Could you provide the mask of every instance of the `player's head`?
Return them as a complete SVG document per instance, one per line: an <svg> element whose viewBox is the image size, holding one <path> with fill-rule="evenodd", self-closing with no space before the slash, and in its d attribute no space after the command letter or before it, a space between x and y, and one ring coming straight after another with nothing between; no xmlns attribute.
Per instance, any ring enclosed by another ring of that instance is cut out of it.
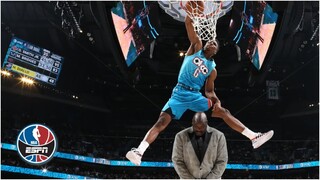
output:
<svg viewBox="0 0 320 180"><path fill-rule="evenodd" d="M206 132L207 126L207 119L206 114L202 112L199 112L195 114L192 120L192 122L193 132L194 132L196 136L201 136Z"/></svg>
<svg viewBox="0 0 320 180"><path fill-rule="evenodd" d="M211 41L207 41L204 47L204 52L207 56L207 57L211 58L218 53L219 49L219 44L218 40L213 40Z"/></svg>

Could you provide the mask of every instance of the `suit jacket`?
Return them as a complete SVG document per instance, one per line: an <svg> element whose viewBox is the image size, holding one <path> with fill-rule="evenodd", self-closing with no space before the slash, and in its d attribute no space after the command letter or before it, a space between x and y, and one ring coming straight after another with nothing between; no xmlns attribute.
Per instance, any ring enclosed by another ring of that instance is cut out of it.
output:
<svg viewBox="0 0 320 180"><path fill-rule="evenodd" d="M204 154L203 160L201 164L197 156L193 145L194 143L192 139L190 139L189 134L194 132L192 126L176 134L173 147L172 158L173 163L176 171L180 178L185 179L207 178L208 179L220 179L225 170L228 158L227 146L225 137L223 133L214 128L207 126L207 133L206 137L210 134L210 140L207 139L207 143L206 144L207 148Z"/></svg>

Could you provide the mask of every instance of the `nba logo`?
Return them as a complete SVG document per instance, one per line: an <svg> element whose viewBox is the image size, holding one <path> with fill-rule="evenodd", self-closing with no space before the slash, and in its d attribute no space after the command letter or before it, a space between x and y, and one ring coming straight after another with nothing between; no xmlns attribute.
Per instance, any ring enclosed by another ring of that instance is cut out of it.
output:
<svg viewBox="0 0 320 180"><path fill-rule="evenodd" d="M20 133L17 140L17 149L19 153L20 156L27 162L31 164L41 165L49 161L53 156L56 150L57 146L57 141L54 134L50 129L43 125L37 124L33 124L24 128Z"/></svg>

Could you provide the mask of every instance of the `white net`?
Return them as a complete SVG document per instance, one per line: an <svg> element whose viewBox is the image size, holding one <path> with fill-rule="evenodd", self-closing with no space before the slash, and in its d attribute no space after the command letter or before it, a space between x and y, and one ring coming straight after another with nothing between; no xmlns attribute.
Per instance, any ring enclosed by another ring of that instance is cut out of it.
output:
<svg viewBox="0 0 320 180"><path fill-rule="evenodd" d="M204 0L200 1L188 1L190 2L181 1L181 5L185 10L187 14L193 21L193 25L196 32L200 38L202 40L207 41L211 41L215 40L217 35L216 33L216 29L217 21L220 16L219 14L222 13L221 9L222 5L222 1L207 0Z"/></svg>

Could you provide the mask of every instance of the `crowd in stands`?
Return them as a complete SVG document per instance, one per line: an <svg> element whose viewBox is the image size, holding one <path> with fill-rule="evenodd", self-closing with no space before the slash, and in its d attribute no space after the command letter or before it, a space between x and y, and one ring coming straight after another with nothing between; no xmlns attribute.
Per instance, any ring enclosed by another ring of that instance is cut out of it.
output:
<svg viewBox="0 0 320 180"><path fill-rule="evenodd" d="M310 161L319 159L319 142L317 137L309 137L304 140L272 140L258 149L254 150L251 146L250 141L244 140L227 140L229 159L228 163L247 163L280 164ZM111 136L88 134L79 134L59 128L54 129L58 142L58 151L63 152L77 154L86 156L103 158L113 160L124 160L124 156L128 149L139 143L142 137L136 137L128 136L125 134L121 135ZM166 136L160 135L159 139L152 144L146 152L144 156L144 160L149 161L171 161L171 156L174 134ZM12 128L10 129L2 129L1 136L1 142L15 144L20 130L16 128Z"/></svg>
<svg viewBox="0 0 320 180"><path fill-rule="evenodd" d="M147 127L137 128L128 130L110 129L104 133L90 131L90 133L78 130L68 123L62 122L49 125L54 132L58 140L58 151L62 152L111 160L125 160L125 153L132 147L140 142ZM228 164L236 164L240 163L245 164L287 164L299 162L315 161L319 161L319 136L317 135L306 137L303 139L296 139L284 140L274 139L254 151L249 140L243 139L231 139L228 131L224 131L227 138L228 153L229 157ZM80 163L76 161L55 158L46 165L50 171L86 176L87 177L109 179L124 179L131 178L138 179L142 178L155 179L174 179L178 177L173 168L120 167L114 167L103 165L88 163ZM315 178L319 178L319 168L314 168L291 170L285 170L292 173L285 173L278 171L272 173L257 171L233 170L227 170L222 178ZM176 130L171 126L153 143L145 153L143 161L156 161L167 162L171 161L172 147ZM1 143L15 144L19 133L24 127L19 120L30 117L21 114L16 117L4 113L2 117L1 139ZM2 149L1 157L1 164L20 166L20 167L39 168L28 164L21 159L16 152Z"/></svg>
<svg viewBox="0 0 320 180"><path fill-rule="evenodd" d="M228 163L241 163L264 164L283 164L290 163L311 161L319 159L319 141L311 138L304 141L300 140L292 141L286 140L271 141L260 148L256 150L252 149L249 142L243 141L227 141L229 158ZM131 146L139 141L139 137L135 138L136 137L102 136L91 135L81 136L75 134L57 131L56 133L58 137L58 151L93 157L103 158L111 160L125 160L124 155L125 153ZM173 142L173 138L160 138L151 145L149 150L145 152L144 160L149 161L171 161L171 155ZM16 138L19 132L17 129L4 129L2 132L2 142L14 144L16 143Z"/></svg>
<svg viewBox="0 0 320 180"><path fill-rule="evenodd" d="M228 163L275 164L283 164L290 163L311 161L319 159L319 143L317 139L309 138L305 140L272 140L258 149L253 149L249 141L243 140L227 140L229 159ZM110 160L125 160L124 156L127 150L131 148L133 145L138 143L141 137L116 136L86 135L80 136L71 132L64 132L56 131L55 133L58 139L58 151L93 157L109 159ZM170 138L161 138L161 137L154 142L145 153L144 158L145 161L171 161L171 157L174 135ZM16 138L19 132L17 129L4 129L2 132L2 142L16 144Z"/></svg>

